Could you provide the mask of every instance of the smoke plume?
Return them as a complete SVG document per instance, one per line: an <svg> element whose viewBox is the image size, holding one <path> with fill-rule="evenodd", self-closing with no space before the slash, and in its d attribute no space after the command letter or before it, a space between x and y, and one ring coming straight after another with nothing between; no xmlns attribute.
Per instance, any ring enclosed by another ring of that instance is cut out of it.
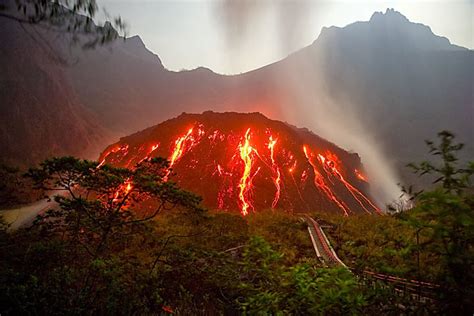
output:
<svg viewBox="0 0 474 316"><path fill-rule="evenodd" d="M376 128L366 124L350 100L333 100L324 81L323 69L317 64L299 65L300 70L312 69L303 73L294 69L285 69L286 64L294 66L294 63L282 63L279 68L283 71L277 75L278 87L278 95L286 95L281 105L282 119L299 126L305 126L320 135L346 149L352 150L359 153L370 179L372 193L381 206L399 198L400 190L397 185L398 181L393 162L383 148L383 140L377 138ZM273 19L279 38L281 49L285 51L291 50L298 35L304 26L304 21L310 9L314 10L318 2L300 1L291 2L283 1L270 1L264 2L253 0L223 0L217 3L216 13L225 36L229 51L238 52L242 46L252 35L251 29L269 10L273 10ZM303 59L296 57L292 60L299 62Z"/></svg>

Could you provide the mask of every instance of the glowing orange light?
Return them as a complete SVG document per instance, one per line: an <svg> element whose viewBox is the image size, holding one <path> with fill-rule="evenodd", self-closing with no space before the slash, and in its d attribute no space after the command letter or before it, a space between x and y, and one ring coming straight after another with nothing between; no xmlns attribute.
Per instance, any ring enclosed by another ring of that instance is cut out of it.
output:
<svg viewBox="0 0 474 316"><path fill-rule="evenodd" d="M359 179L365 182L368 182L368 180L359 170L355 169L354 171L358 179Z"/></svg>
<svg viewBox="0 0 474 316"><path fill-rule="evenodd" d="M322 176L318 170L315 164L310 157L309 152L309 151L306 146L303 146L303 150L306 157L309 163L312 167L315 175L314 179L314 183L316 187L326 194L327 197L332 201L340 208L343 210L345 216L348 216L349 212L350 212L348 207L346 206L344 202L340 201L339 200L330 189L325 182Z"/></svg>
<svg viewBox="0 0 474 316"><path fill-rule="evenodd" d="M113 201L119 200L118 199L119 197L121 192L123 192L125 196L126 195L133 189L133 187L129 179L127 179L124 183L119 186L114 195Z"/></svg>
<svg viewBox="0 0 474 316"><path fill-rule="evenodd" d="M277 144L277 139L274 140L272 136L270 136L269 140L268 147L270 150L270 155L273 169L276 176L272 178L276 188L276 191L274 199L272 203L272 208L275 208L278 202L280 197L281 187L280 188L281 180L281 175L280 170L275 160L274 155L274 149L276 142Z"/></svg>
<svg viewBox="0 0 474 316"><path fill-rule="evenodd" d="M124 152L123 155L124 157L128 152L129 145L122 145L122 146L116 147L113 148L106 153L104 154L103 158L97 167L98 168L102 167L106 162L107 159L111 154L116 153L120 151Z"/></svg>
<svg viewBox="0 0 474 316"><path fill-rule="evenodd" d="M318 153L318 159L322 165L325 171L332 173L336 178L340 180L349 192L358 203L367 213L371 213L369 209L364 205L364 201L374 210L378 213L382 213L380 209L361 192L353 186L344 178L339 170L335 161L338 161L337 156L331 153L331 155L327 155L327 157L325 157ZM333 160L329 159L330 156Z"/></svg>
<svg viewBox="0 0 474 316"><path fill-rule="evenodd" d="M171 169L178 160L181 159L186 150L186 143L188 140L191 141L191 146L195 145L193 137L192 139L193 128L190 128L186 134L178 138L175 142L171 155L169 159L170 163L166 174L163 179L165 182L169 180L168 179Z"/></svg>
<svg viewBox="0 0 474 316"><path fill-rule="evenodd" d="M239 194L239 198L241 203L241 212L244 216L248 214L248 209L252 206L250 202L247 198L247 196L251 189L251 185L252 185L250 176L251 170L253 164L252 155L253 149L250 145L250 127L245 134L245 139L244 144L239 144L240 157L244 164L244 169L239 185L240 190Z"/></svg>
<svg viewBox="0 0 474 316"><path fill-rule="evenodd" d="M221 168L220 164L218 164L217 167L218 172L221 177L224 173L222 167Z"/></svg>
<svg viewBox="0 0 474 316"><path fill-rule="evenodd" d="M252 127L237 134L206 128L202 124L196 123L190 128L184 129L182 134L178 134L170 143L168 155L169 166L162 181L167 181L172 169L177 167L189 170L195 181L207 179L208 175L200 174L199 169L210 171L215 182L211 187L207 188L205 194L212 193L211 197L219 209L233 208L237 204L240 211L244 216L263 202L268 207L302 208L305 204L308 209L313 208L305 200L311 193L305 189L317 188L319 195L347 215L355 211L352 206L370 213L380 212L376 205L365 195L345 179L346 175L352 181L358 180L367 182L366 176L357 169L352 169L354 173L349 175L345 164L331 151L319 152L307 145L303 146L304 158L302 152L286 145L283 138L266 128L265 133ZM116 164L120 166L132 166L152 157L154 152L163 145L155 139L140 146L134 143L128 153L129 146L123 142L112 147L102 154L98 169L106 163ZM128 179L114 191L110 191L110 197L116 200L125 198L134 191L133 183ZM258 196L253 196L255 184L267 186ZM199 147L192 151L202 141L203 145L211 147ZM263 176L259 174L262 167L265 172ZM184 155L189 155L189 159L183 159ZM187 180L179 177L178 182ZM318 202L312 198L311 204ZM302 203L298 203L297 194ZM212 190L217 189L215 196ZM297 159L303 163L298 165ZM205 196L207 202L210 197ZM291 142L287 145L293 146Z"/></svg>
<svg viewBox="0 0 474 316"><path fill-rule="evenodd" d="M185 150L185 141L189 139L193 131L193 128L190 128L187 133L183 136L178 138L175 142L175 145L170 158L170 163L169 167L171 168L175 163L177 161L181 158Z"/></svg>
<svg viewBox="0 0 474 316"><path fill-rule="evenodd" d="M126 187L125 192L128 193L132 190L132 186L131 183L128 183Z"/></svg>

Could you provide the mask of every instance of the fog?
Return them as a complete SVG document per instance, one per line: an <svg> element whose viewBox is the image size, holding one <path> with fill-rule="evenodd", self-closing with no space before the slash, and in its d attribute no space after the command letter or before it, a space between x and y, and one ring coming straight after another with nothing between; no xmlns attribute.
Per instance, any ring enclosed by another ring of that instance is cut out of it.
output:
<svg viewBox="0 0 474 316"><path fill-rule="evenodd" d="M313 69L303 75L293 69L279 68L282 72L277 76L280 83L278 87L287 91L279 91L278 95L288 95L280 110L283 115L283 120L300 127L306 127L321 136L348 150L356 152L360 155L371 186L371 192L381 207L399 199L401 191L398 185L400 181L394 168L395 162L385 150L383 139L378 138L377 128L367 124L351 100L335 100L329 95L324 77L319 75L324 71L317 69L318 65L312 63L299 65L303 69ZM260 2L252 0L237 1L225 0L216 4L216 18L223 29L230 50L240 52L245 42L252 36L251 28L265 13L264 8ZM304 1L292 3L281 1L272 2L274 11L273 18L274 27L278 30L280 46L283 50L291 46L295 36L302 31L300 22L307 12L308 2ZM305 62L302 58L294 57L297 62ZM319 4L312 2L313 9Z"/></svg>

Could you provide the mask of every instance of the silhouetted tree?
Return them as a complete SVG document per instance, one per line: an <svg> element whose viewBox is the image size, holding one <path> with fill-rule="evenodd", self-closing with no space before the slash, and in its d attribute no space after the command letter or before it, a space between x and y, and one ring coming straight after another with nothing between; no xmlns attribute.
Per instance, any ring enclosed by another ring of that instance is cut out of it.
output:
<svg viewBox="0 0 474 316"><path fill-rule="evenodd" d="M107 22L103 25L95 26L93 19L97 15L98 7L96 0L5 0L0 2L0 17L11 19L23 24L40 26L56 32L71 34L73 43L81 43L84 48L92 48L96 46L106 44L118 38L118 32L126 32L126 26L120 16L111 18L112 22Z"/></svg>
<svg viewBox="0 0 474 316"><path fill-rule="evenodd" d="M72 157L61 157L47 160L41 164L39 168L33 168L28 171L27 176L33 179L37 187L48 192L64 192L54 196L54 200L58 203L58 207L50 210L37 218L37 223L42 223L50 234L67 234L71 240L82 245L87 252L94 257L101 255L107 247L111 237L116 242L121 242L123 237L134 233L139 225L156 217L160 212L180 207L200 211L199 204L200 198L179 188L172 182L163 181L168 169L168 162L160 158L149 159L138 164L135 169L116 168L108 165L99 166L97 162L82 160Z"/></svg>

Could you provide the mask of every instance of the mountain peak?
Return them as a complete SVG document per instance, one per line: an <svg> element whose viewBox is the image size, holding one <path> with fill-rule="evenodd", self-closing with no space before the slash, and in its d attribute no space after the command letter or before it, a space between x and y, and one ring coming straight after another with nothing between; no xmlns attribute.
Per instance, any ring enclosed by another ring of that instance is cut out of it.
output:
<svg viewBox="0 0 474 316"><path fill-rule="evenodd" d="M164 68L164 67L158 55L150 51L146 46L143 41L141 37L137 35L126 38L124 42L120 44L124 47L127 54L130 54L137 58L154 63L158 64L159 68Z"/></svg>
<svg viewBox="0 0 474 316"><path fill-rule="evenodd" d="M380 12L374 12L370 20L372 22L380 21L383 20L388 21L386 20L405 22L409 22L408 17L407 19L404 15L392 8L387 8L385 12L386 13Z"/></svg>
<svg viewBox="0 0 474 316"><path fill-rule="evenodd" d="M447 38L434 34L429 26L411 21L401 13L391 8L387 8L385 12L375 12L368 22L356 22L341 28L335 27L323 28L320 35L313 45L330 45L338 42L337 47L345 46L352 51L357 46L364 46L383 51L385 48L388 52L401 51L411 51L415 50L422 51L459 50L465 50L467 49L451 44Z"/></svg>

